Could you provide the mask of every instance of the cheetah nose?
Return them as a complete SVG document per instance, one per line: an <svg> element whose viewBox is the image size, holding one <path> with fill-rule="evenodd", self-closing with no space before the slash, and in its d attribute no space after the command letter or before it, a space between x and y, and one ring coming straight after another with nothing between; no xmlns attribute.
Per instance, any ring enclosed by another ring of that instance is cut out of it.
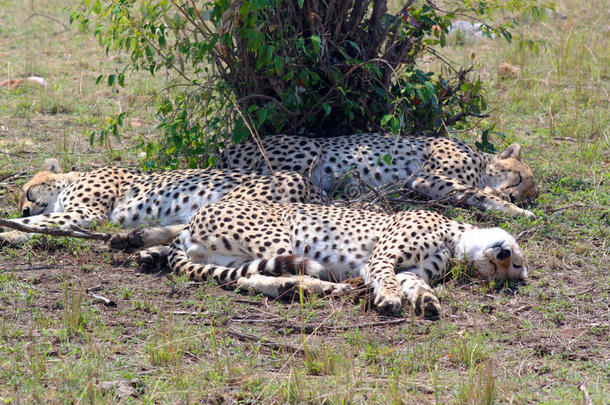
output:
<svg viewBox="0 0 610 405"><path fill-rule="evenodd" d="M501 249L497 256L496 256L498 260L504 260L509 257L510 257L512 253L510 249Z"/></svg>
<svg viewBox="0 0 610 405"><path fill-rule="evenodd" d="M25 207L24 209L23 207L22 213L22 217L27 217L31 215L31 212L29 207Z"/></svg>

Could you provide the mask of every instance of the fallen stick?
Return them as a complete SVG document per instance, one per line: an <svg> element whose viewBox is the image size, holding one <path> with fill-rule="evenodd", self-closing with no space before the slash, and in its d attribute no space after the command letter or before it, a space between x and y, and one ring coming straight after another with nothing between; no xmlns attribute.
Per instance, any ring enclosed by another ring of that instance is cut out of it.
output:
<svg viewBox="0 0 610 405"><path fill-rule="evenodd" d="M98 295L92 292L89 293L89 294L92 299L93 297L94 301L95 301L103 303L106 306L110 306L114 307L117 305L116 302L113 301L107 298L100 295Z"/></svg>
<svg viewBox="0 0 610 405"><path fill-rule="evenodd" d="M172 314L175 315L185 315L198 316L202 316L209 315L209 311L200 312L184 311L173 311Z"/></svg>
<svg viewBox="0 0 610 405"><path fill-rule="evenodd" d="M74 227L70 230L64 230L57 228L41 228L29 226L4 219L0 219L0 225L9 228L22 232L29 233L36 233L47 234L53 236L61 236L107 241L114 235L109 233L99 233L88 231L78 227Z"/></svg>
<svg viewBox="0 0 610 405"><path fill-rule="evenodd" d="M230 336L234 337L240 340L251 341L255 342L261 345L277 350L287 350L296 353L303 351L302 347L283 343L266 340L262 337L243 333L230 328L227 332Z"/></svg>
<svg viewBox="0 0 610 405"><path fill-rule="evenodd" d="M546 213L553 213L569 209L578 208L588 208L600 210L604 210L608 208L600 205L590 205L578 203L575 204L570 204L562 206L557 208L552 209L548 209L547 208Z"/></svg>

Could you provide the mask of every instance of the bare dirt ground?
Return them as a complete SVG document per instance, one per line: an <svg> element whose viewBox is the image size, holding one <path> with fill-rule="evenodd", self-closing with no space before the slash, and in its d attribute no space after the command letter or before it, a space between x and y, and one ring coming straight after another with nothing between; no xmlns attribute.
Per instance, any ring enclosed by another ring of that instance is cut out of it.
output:
<svg viewBox="0 0 610 405"><path fill-rule="evenodd" d="M112 251L100 243L67 238L38 237L23 247L0 248L0 400L6 403L54 402L240 403L608 403L610 380L610 251L608 116L608 40L603 31L608 19L601 2L559 1L562 16L529 29L550 39L549 48L536 54L513 45L458 37L448 50L455 59L469 59L476 48L478 67L489 80L489 99L495 101L491 119L509 135L498 143L522 142L543 190L533 207L537 220L507 219L499 215L446 207L443 212L452 217L487 225L499 225L517 235L528 259L529 282L518 286L495 286L461 277L436 287L444 312L439 322L417 319L406 307L402 317L385 317L370 309L364 295L275 301L225 290L213 284L196 284L165 272L141 273L127 254ZM161 79L136 76L131 79L132 86L114 93L93 83L100 71L111 71L118 63L97 47L90 35L32 14L40 13L66 21L65 2L49 0L16 9L12 2L0 1L0 61L0 79L34 72L50 81L47 89L32 84L14 89L0 88L0 216L15 216L18 189L49 155L60 158L65 169L85 170L105 164L137 165L137 143L156 134L151 111L137 110L121 141L112 140L112 148L91 144L84 132L102 123L107 116L147 98ZM516 79L497 79L495 71L500 62L509 62L520 69ZM93 296L110 299L109 306Z"/></svg>

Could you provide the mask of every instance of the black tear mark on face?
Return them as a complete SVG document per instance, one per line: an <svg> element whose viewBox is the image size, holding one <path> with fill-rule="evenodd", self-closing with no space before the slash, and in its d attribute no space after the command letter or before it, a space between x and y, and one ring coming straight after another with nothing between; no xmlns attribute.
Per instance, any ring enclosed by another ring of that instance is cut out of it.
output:
<svg viewBox="0 0 610 405"><path fill-rule="evenodd" d="M517 173L518 175L518 180L515 184L507 186L506 188L514 188L520 185L522 182L523 181L521 173Z"/></svg>
<svg viewBox="0 0 610 405"><path fill-rule="evenodd" d="M34 203L37 201L35 200L30 196L31 188L28 188L26 192L26 199L30 202Z"/></svg>

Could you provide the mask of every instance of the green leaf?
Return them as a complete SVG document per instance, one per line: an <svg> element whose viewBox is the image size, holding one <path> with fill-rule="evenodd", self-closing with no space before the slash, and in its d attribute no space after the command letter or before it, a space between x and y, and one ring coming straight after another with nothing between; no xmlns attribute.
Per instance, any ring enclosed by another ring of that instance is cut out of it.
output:
<svg viewBox="0 0 610 405"><path fill-rule="evenodd" d="M109 87L113 86L116 78L116 75L114 74L112 74L108 76L107 82Z"/></svg>
<svg viewBox="0 0 610 405"><path fill-rule="evenodd" d="M385 126L388 122L393 117L392 114L385 114L381 119L380 124L381 126Z"/></svg>
<svg viewBox="0 0 610 405"><path fill-rule="evenodd" d="M391 165L392 161L392 158L390 154L386 154L382 156L382 160L388 165Z"/></svg>
<svg viewBox="0 0 610 405"><path fill-rule="evenodd" d="M236 144L246 139L249 133L247 128L243 120L239 119L235 124L235 128L232 135L232 140L234 144Z"/></svg>
<svg viewBox="0 0 610 405"><path fill-rule="evenodd" d="M434 85L430 82L425 82L425 86L428 93L429 98L434 98L435 92Z"/></svg>
<svg viewBox="0 0 610 405"><path fill-rule="evenodd" d="M261 125L266 121L269 114L269 110L265 108L260 108L257 112L258 117L259 125Z"/></svg>
<svg viewBox="0 0 610 405"><path fill-rule="evenodd" d="M320 36L316 35L312 35L311 38L312 43L314 48L314 52L317 54L321 53L320 52L321 46L321 40Z"/></svg>
<svg viewBox="0 0 610 405"><path fill-rule="evenodd" d="M282 71L284 64L284 63L281 57L276 57L274 61L275 73L278 75L280 75Z"/></svg>
<svg viewBox="0 0 610 405"><path fill-rule="evenodd" d="M326 117L330 114L331 110L331 106L327 103L323 103L322 106L325 112L324 118Z"/></svg>
<svg viewBox="0 0 610 405"><path fill-rule="evenodd" d="M394 117L393 117L391 121L391 132L395 134L398 134L400 127L400 122L398 118Z"/></svg>

